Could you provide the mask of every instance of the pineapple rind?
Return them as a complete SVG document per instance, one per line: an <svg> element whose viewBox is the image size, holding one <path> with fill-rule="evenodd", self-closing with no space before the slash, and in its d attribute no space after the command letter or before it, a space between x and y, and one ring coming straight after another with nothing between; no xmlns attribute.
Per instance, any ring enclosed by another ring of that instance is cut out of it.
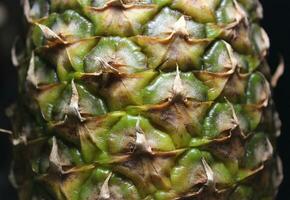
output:
<svg viewBox="0 0 290 200"><path fill-rule="evenodd" d="M20 98L11 115L14 127L13 134L14 153L13 176L21 200L41 199L50 200L85 200L89 199L144 200L210 199L251 200L274 199L282 177L280 161L275 149L280 123L271 98L268 68L265 58L269 47L269 41L265 32L258 23L262 16L260 3L256 0L199 0L195 1L179 0L126 1L78 0L58 1L33 0L25 2L25 12L30 28L27 40L26 58L21 61L19 76L21 83L19 87Z"/></svg>

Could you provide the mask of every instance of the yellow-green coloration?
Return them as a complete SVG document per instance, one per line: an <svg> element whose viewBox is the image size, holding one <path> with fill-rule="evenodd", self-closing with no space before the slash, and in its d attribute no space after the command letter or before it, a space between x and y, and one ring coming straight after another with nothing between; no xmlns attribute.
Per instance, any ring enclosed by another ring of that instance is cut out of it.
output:
<svg viewBox="0 0 290 200"><path fill-rule="evenodd" d="M19 59L19 100L11 115L13 122L14 163L11 176L18 189L20 200L222 200L265 200L274 199L281 180L281 165L275 149L280 123L273 105L269 83L269 69L265 58L270 45L265 31L258 25L262 15L258 0L60 0L24 0L24 9L29 28L24 56Z"/></svg>

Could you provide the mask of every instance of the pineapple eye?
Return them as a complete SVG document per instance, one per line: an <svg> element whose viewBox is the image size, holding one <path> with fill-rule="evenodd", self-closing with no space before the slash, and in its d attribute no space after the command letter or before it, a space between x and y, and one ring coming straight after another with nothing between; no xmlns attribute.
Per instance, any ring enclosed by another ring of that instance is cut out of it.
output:
<svg viewBox="0 0 290 200"><path fill-rule="evenodd" d="M85 71L90 73L95 72L106 72L110 71L113 73L127 74L139 72L144 70L147 68L146 63L146 57L141 51L141 49L128 39L117 37L109 37L107 38L102 38L98 43L86 57L85 60Z"/></svg>
<svg viewBox="0 0 290 200"><path fill-rule="evenodd" d="M72 10L68 10L61 14L55 14L57 13L52 14L47 18L41 21L41 26L35 26L32 33L33 37L34 44L38 47L49 44L50 40L49 36L53 34L59 36L66 42L70 42L84 38L88 38L93 35L93 27L91 23L86 19L82 16L76 12Z"/></svg>

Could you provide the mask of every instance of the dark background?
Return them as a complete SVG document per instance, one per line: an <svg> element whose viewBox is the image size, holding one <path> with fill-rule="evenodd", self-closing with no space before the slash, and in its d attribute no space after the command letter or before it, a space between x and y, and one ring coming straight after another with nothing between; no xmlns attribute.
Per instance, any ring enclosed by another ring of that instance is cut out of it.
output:
<svg viewBox="0 0 290 200"><path fill-rule="evenodd" d="M282 129L282 134L279 140L279 151L283 161L284 169L284 181L281 186L277 200L290 200L290 1L286 0L261 0L264 7L264 19L262 23L268 34L271 40L271 46L269 60L273 72L277 65L279 56L282 55L285 59L286 66L285 68L285 72L274 92L274 99L283 124ZM5 116L5 107L9 106L17 97L16 69L12 65L10 59L10 50L14 39L19 33L23 32L22 21L23 23L22 10L19 4L19 0L0 0L0 128L4 128L9 129L9 122ZM16 192L9 183L7 177L9 173L9 167L11 160L11 147L8 138L5 134L0 133L0 200L16 200Z"/></svg>

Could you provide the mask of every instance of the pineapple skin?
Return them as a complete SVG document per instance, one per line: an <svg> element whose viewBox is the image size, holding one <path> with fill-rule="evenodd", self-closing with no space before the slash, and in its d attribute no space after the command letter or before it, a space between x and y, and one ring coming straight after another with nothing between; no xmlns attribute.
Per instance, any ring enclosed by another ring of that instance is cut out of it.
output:
<svg viewBox="0 0 290 200"><path fill-rule="evenodd" d="M262 9L258 0L151 0L138 1L102 0L24 0L24 11L28 26L26 45L23 55L14 55L19 73L19 99L14 107L9 110L13 125L13 143L14 159L10 177L12 182L18 190L20 200L181 200L274 200L282 178L282 166L276 151L276 139L280 133L280 121L271 99L270 72L266 59L269 47L269 38L259 23L262 17Z"/></svg>

